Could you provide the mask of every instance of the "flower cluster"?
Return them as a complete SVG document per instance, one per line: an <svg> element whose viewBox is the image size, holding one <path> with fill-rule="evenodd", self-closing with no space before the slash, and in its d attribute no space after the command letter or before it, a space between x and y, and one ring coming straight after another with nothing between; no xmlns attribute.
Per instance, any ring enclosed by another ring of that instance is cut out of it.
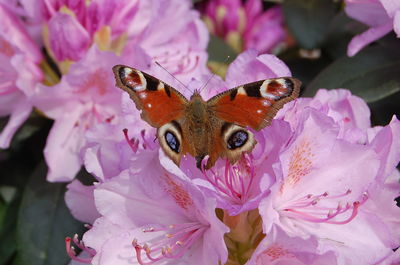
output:
<svg viewBox="0 0 400 265"><path fill-rule="evenodd" d="M312 98L300 98L285 105L267 128L253 132L257 144L251 152L242 154L241 160L233 164L220 158L211 169L206 170L207 156L198 169L194 157L184 155L178 167L165 155L155 137L156 129L144 122L129 95L116 87L112 71L114 65L125 64L149 73L171 85L188 98L200 86L202 98L207 99L227 89L260 80L292 75L285 63L270 53L286 38L280 6L263 11L261 0L238 1L224 0L207 1L203 8L203 22L189 0L98 0L84 1L70 0L0 1L0 116L11 116L0 134L0 148L8 148L14 134L34 109L54 121L43 150L48 169L47 180L53 182L69 182L65 196L66 205L76 219L87 224L81 240L77 235L65 240L67 254L71 257L71 265L86 264L98 265L159 264L246 264L250 265L277 264L374 264L395 265L400 261L400 230L400 209L394 200L400 196L399 173L396 168L400 160L400 122L396 117L385 127L371 127L369 108L363 100L344 89L328 90L322 89ZM354 39L349 45L349 55L353 55L367 44L392 30L399 32L399 6L392 1L376 0L355 1L347 0L346 10L349 15L369 25L371 29ZM223 38L238 51L242 51L228 68L225 80L211 75L207 65L208 26L211 32ZM87 187L74 177L82 166L97 180Z"/></svg>
<svg viewBox="0 0 400 265"><path fill-rule="evenodd" d="M221 159L211 170L198 170L194 158L186 156L178 168L149 137L145 125L139 125L142 135L131 138L129 129L123 139L121 126L108 125L97 129L97 136L120 132L120 139L104 141L92 138L84 157L85 166L98 179L96 186L85 186L76 180L69 185L66 200L76 219L92 224L90 228L83 236L84 250L79 258L70 253L75 260L95 264L223 264L276 264L284 261L288 264L393 264L388 260L399 260L393 250L399 246L400 210L393 201L399 194L397 164L400 160L400 123L395 117L387 127L370 127L369 110L364 101L343 89L332 91L320 90L314 98L301 98L283 108L269 127L255 134L258 143L255 149L233 165ZM254 50L240 55L230 66L226 82L216 79L213 85L222 88L240 83L237 72L246 73L247 81L290 75L290 70L273 55L258 55ZM126 107L126 120L138 124L136 120L128 118L137 110Z"/></svg>
<svg viewBox="0 0 400 265"><path fill-rule="evenodd" d="M13 134L29 114L33 106L55 121L48 138L44 153L49 170L47 180L52 181L71 181L82 166L80 155L81 150L86 144L86 132L97 124L108 123L117 123L121 109L120 99L122 92L115 88L111 67L117 64L126 64L152 73L174 84L174 80L155 66L155 60L176 77L187 83L192 77L210 73L206 67L207 54L205 50L208 40L208 36L206 28L199 18L199 14L191 9L190 1L130 1L102 0L90 1L89 5L81 1L39 1L33 8L30 1L24 1L18 13L23 13L36 27L40 27L44 32L43 41L47 52L53 59L62 75L61 79L43 62L44 75L38 66L42 59L38 45L33 42L17 17L10 10L16 10L11 6L1 6L5 17L1 30L3 36L1 49L5 57L3 61L5 72L2 93L8 96L3 98L5 109L1 111L2 115L12 114L8 127L1 134L0 141L1 147L7 147ZM162 29L173 24L173 31ZM14 46L14 42L23 47ZM44 83L38 83L44 78Z"/></svg>

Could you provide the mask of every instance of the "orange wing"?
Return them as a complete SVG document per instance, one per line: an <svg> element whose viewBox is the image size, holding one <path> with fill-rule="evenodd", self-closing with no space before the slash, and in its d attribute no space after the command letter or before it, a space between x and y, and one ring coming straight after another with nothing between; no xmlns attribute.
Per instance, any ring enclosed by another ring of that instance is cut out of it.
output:
<svg viewBox="0 0 400 265"><path fill-rule="evenodd" d="M301 83L298 79L287 77L263 80L247 84L227 91L217 95L212 98L207 102L208 106L212 109L217 117L231 123L237 124L244 127L249 127L259 130L267 126L271 121L278 111L286 103L298 97L300 89Z"/></svg>
<svg viewBox="0 0 400 265"><path fill-rule="evenodd" d="M135 103L138 110L142 110L141 117L144 120L152 126L158 128L172 120L177 120L183 116L185 107L188 103L187 99L175 89L152 76L130 67L122 65L117 65L112 68L116 79L116 85L120 88L129 93L130 97Z"/></svg>

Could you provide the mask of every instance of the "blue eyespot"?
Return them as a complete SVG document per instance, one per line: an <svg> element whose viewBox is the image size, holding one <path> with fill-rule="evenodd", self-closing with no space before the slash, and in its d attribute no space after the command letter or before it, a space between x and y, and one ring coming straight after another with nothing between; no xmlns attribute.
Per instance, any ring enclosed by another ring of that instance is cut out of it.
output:
<svg viewBox="0 0 400 265"><path fill-rule="evenodd" d="M231 150L242 147L247 141L248 139L248 134L247 132L243 130L239 130L239 131L234 132L229 138L227 141L228 147L228 149L232 149Z"/></svg>
<svg viewBox="0 0 400 265"><path fill-rule="evenodd" d="M180 151L180 143L176 136L170 131L167 131L164 136L167 144L170 148L173 151L177 153L181 152Z"/></svg>

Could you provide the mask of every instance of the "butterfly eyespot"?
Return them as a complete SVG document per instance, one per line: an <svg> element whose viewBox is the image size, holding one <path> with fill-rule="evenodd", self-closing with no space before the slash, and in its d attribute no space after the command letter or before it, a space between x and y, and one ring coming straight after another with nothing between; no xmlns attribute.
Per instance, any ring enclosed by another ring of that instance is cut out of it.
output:
<svg viewBox="0 0 400 265"><path fill-rule="evenodd" d="M238 130L231 134L227 141L228 147L228 149L232 150L238 148L239 148L246 144L247 141L249 137L247 132L243 130Z"/></svg>
<svg viewBox="0 0 400 265"><path fill-rule="evenodd" d="M180 143L177 137L170 131L166 131L165 136L164 134L165 140L169 148L173 151L177 153L181 152L180 151Z"/></svg>

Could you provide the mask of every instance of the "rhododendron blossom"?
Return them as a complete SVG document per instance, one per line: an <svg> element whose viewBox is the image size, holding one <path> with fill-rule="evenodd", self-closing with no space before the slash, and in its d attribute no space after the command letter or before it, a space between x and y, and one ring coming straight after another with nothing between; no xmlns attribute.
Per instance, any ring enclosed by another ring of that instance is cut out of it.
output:
<svg viewBox="0 0 400 265"><path fill-rule="evenodd" d="M187 84L193 76L199 76L210 73L206 67L206 55L205 51L208 39L205 26L200 22L197 11L191 10L190 1L98 1L82 4L67 1L53 2L41 1L37 8L38 15L49 38L45 43L49 54L53 56L63 76L60 83L53 86L40 85L35 96L35 105L49 117L56 121L50 133L45 150L46 161L49 167L48 181L70 181L82 166L81 151L86 145L85 135L88 130L101 123L117 123L121 107L120 101L121 91L115 87L111 67L123 63L147 71L161 77L167 81L173 78L167 74L166 70ZM164 35L163 25L175 24L174 30ZM156 60L165 70L155 65ZM184 20L177 19L188 13ZM123 6L123 12L118 11Z"/></svg>
<svg viewBox="0 0 400 265"><path fill-rule="evenodd" d="M231 47L237 51L243 51L249 49L254 49L261 53L270 52L277 48L281 44L285 41L286 36L286 32L283 25L283 17L281 8L279 6L273 7L264 12L262 9L262 1L258 0L250 0L242 4L240 0L212 0L207 2L204 8L204 19L211 33L223 38Z"/></svg>
<svg viewBox="0 0 400 265"><path fill-rule="evenodd" d="M376 49L372 63L366 57L347 58L342 45L333 40L353 33L352 29L336 29L353 18L369 26L366 31L352 38L347 53L351 57L367 45L393 31L400 35L400 2L392 0L346 0L342 3L330 3L329 8L337 4L337 10L315 13L327 3L308 4L286 1L228 0L0 0L0 149L10 148L0 152L0 235L2 239L0 263L9 264L136 265L393 265L400 265L400 174L400 122L393 109L397 111L398 83L395 75L399 56L393 48L400 39L388 37L376 44L388 50ZM305 25L311 30L307 37L313 38L327 28L322 43L312 39L308 42L322 53L315 62L301 56L307 41L300 38ZM344 59L355 69L345 73L333 70ZM275 56L290 39L294 48ZM234 60L229 63L220 58L224 53L232 53ZM331 89L314 90L315 84L322 84ZM207 66L221 65L213 75ZM13 136L28 118L26 124L11 143ZM350 18L342 19L343 8ZM223 39L213 38L209 44L210 33ZM332 89L338 83L348 87ZM192 100L199 95L206 102ZM330 20L326 27L316 24ZM304 8L313 12L297 13ZM312 20L307 14L317 14Z"/></svg>
<svg viewBox="0 0 400 265"><path fill-rule="evenodd" d="M227 258L221 239L224 235L228 256L228 263L273 264L284 262L292 264L364 264L394 259L393 249L399 246L399 210L393 201L399 194L398 174L395 168L400 159L400 123L395 117L389 126L370 128L368 107L361 99L343 90L320 90L314 98L302 98L285 106L268 127L254 134L258 142L253 151L233 165L221 158L209 171L204 169L207 158L203 161L203 170L197 169L194 157L184 156L178 168L161 150L157 141L150 137L156 133L138 118L136 108L127 96L122 97L124 109L122 123L98 126L90 133L115 135L105 140L101 137L91 139L84 156L86 168L95 175L100 184L91 187L75 182L69 185L66 200L75 218L94 224L83 236L82 242L76 242L86 253L85 261L94 264L178 264L186 262L217 264L214 260ZM204 95L210 97L229 87L239 85L236 73L249 73L245 82L270 77L290 74L288 68L273 55L259 55L254 51L246 51L231 64L225 82L217 78L212 83L218 87L208 88ZM214 201L205 208L190 207L190 219L183 218L169 203L176 204L177 198L196 205L197 198ZM184 188L185 192L176 197L164 185ZM209 252L210 260L205 263L204 244L216 250ZM210 241L206 241L208 226L216 236ZM387 206L381 209L377 208L385 199ZM69 252L73 259L79 261L81 257ZM207 212L195 213L203 208ZM197 86L197 81L187 87ZM173 196L168 201L164 196Z"/></svg>
<svg viewBox="0 0 400 265"><path fill-rule="evenodd" d="M94 222L93 226L83 237L86 246L97 251L90 263L95 264L144 264L158 262L162 264L178 264L185 261L194 264L199 264L225 262L227 253L222 236L228 230L214 215L215 201L206 197L189 182L183 182L167 172L158 164L153 163L145 168L153 174L130 174L126 171L106 183L97 186L94 193L96 207L103 216ZM126 209L126 205L136 205L127 209Z"/></svg>

